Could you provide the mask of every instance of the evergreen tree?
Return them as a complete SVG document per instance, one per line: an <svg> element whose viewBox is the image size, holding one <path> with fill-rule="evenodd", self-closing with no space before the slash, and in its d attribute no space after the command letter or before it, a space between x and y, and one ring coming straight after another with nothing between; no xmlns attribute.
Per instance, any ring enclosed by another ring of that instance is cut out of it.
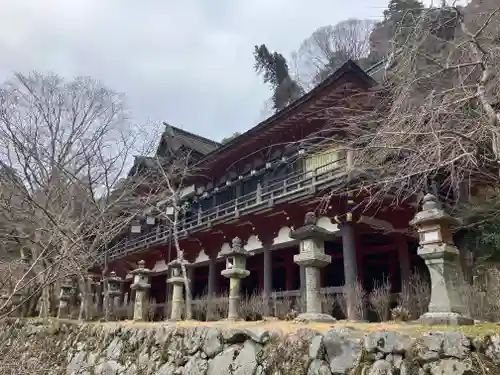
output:
<svg viewBox="0 0 500 375"><path fill-rule="evenodd" d="M289 68L286 60L284 56L277 52L270 52L266 45L263 44L254 48L255 68L256 72L263 75L264 83L269 84L273 91L272 102L273 100L273 108L277 111L281 110L291 103L299 98L304 94L304 90L296 81L292 79L289 73Z"/></svg>
<svg viewBox="0 0 500 375"><path fill-rule="evenodd" d="M387 9L383 13L384 17L384 21L392 20L398 22L403 20L408 16L414 16L418 17L422 12L424 8L424 4L420 1L416 0L390 0Z"/></svg>
<svg viewBox="0 0 500 375"><path fill-rule="evenodd" d="M223 138L221 141L222 144L225 144L231 141L235 138L241 135L241 133L239 132L234 132L231 136Z"/></svg>
<svg viewBox="0 0 500 375"><path fill-rule="evenodd" d="M425 8L423 2L416 0L390 0L387 8L384 12L384 23L390 25L391 33L390 33L396 43L405 43L408 37L417 24L420 16Z"/></svg>

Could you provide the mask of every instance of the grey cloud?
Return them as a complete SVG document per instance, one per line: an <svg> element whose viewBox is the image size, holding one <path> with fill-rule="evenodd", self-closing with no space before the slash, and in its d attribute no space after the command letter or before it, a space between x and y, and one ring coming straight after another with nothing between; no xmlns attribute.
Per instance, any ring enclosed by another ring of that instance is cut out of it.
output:
<svg viewBox="0 0 500 375"><path fill-rule="evenodd" d="M263 0L241 1L228 0L210 1L193 0L175 1L146 0L141 2L129 0L26 0L22 2L3 2L0 6L0 79L8 78L14 70L23 71L32 70L53 71L63 75L91 75L116 90L125 93L135 119L140 122L166 120L173 124L217 140L236 131L243 131L254 125L264 104L271 94L268 89L254 73L252 51L255 44L265 43L288 56L315 28L351 17L376 18L387 4L387 0Z"/></svg>

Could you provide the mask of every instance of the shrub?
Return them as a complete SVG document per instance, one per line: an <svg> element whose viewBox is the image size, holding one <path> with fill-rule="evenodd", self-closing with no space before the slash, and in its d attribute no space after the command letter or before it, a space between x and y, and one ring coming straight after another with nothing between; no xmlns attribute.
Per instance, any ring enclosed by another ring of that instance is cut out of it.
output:
<svg viewBox="0 0 500 375"><path fill-rule="evenodd" d="M461 294L468 308L468 312L472 318L483 321L491 321L496 322L500 321L500 271L494 267L489 267L488 269L482 270L480 274L475 277L472 285L468 284L464 284Z"/></svg>
<svg viewBox="0 0 500 375"><path fill-rule="evenodd" d="M204 295L199 298L192 301L193 303L193 318L197 320L204 321L215 321L223 319L227 317L228 311L228 305L229 301L227 296L218 296L220 297Z"/></svg>
<svg viewBox="0 0 500 375"><path fill-rule="evenodd" d="M427 280L422 277L419 273L412 273L407 281L402 283L402 289L398 299L399 305L407 311L409 315L409 319L417 319L427 311L430 298L430 286Z"/></svg>
<svg viewBox="0 0 500 375"><path fill-rule="evenodd" d="M360 282L356 282L352 287L344 286L343 289L342 294L337 297L337 302L344 316L347 318L349 317L348 310L348 303L349 297L353 299L353 310L352 314L355 320L363 320L365 316L366 298L365 292L363 287Z"/></svg>
<svg viewBox="0 0 500 375"><path fill-rule="evenodd" d="M391 310L391 319L396 321L405 322L409 320L410 316L409 312L405 307L401 306L397 306Z"/></svg>
<svg viewBox="0 0 500 375"><path fill-rule="evenodd" d="M242 297L240 308L240 313L243 319L250 321L254 321L263 320L264 312L268 309L266 306L266 300L263 294L254 293L250 295Z"/></svg>
<svg viewBox="0 0 500 375"><path fill-rule="evenodd" d="M382 282L376 282L374 287L368 298L372 308L376 313L380 321L384 321L388 319L389 312L390 306L392 300L391 285L387 279Z"/></svg>

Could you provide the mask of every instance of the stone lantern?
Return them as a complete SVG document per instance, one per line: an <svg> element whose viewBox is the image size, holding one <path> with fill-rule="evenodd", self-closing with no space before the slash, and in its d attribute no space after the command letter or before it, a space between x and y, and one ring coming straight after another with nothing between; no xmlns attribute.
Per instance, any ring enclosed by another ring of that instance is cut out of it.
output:
<svg viewBox="0 0 500 375"><path fill-rule="evenodd" d="M104 307L105 309L105 319L109 320L112 314L115 314L117 307L120 307L118 302L121 296L122 292L122 286L123 280L117 275L115 271L112 271L106 281L107 286L106 291L106 302Z"/></svg>
<svg viewBox="0 0 500 375"><path fill-rule="evenodd" d="M74 297L75 289L71 278L66 278L60 287L59 303L58 314L57 313L58 318L66 318L70 317L71 311L71 303Z"/></svg>
<svg viewBox="0 0 500 375"><path fill-rule="evenodd" d="M423 199L422 210L415 215L414 219L410 221L410 225L416 227L419 235L419 245L418 254L425 262L430 272L431 284L431 296L428 311L418 319L425 324L443 324L466 325L474 324L473 319L466 317L467 311L466 307L460 296L460 287L465 283L459 258L460 252L453 242L451 226L460 224L460 221L448 215L440 206L435 196L428 194Z"/></svg>
<svg viewBox="0 0 500 375"><path fill-rule="evenodd" d="M177 259L175 259L168 264L169 279L167 279L167 283L172 285L171 314L170 320L174 321L178 321L182 319L182 313L184 305L184 300L183 291L185 282L182 273L182 263Z"/></svg>
<svg viewBox="0 0 500 375"><path fill-rule="evenodd" d="M250 273L250 271L246 270L246 259L249 255L242 247L241 238L235 237L232 242L232 249L226 256L226 270L221 271L221 275L230 279L229 296L229 303L228 320L237 320L241 319L239 311L240 299L240 293L241 279L247 277Z"/></svg>
<svg viewBox="0 0 500 375"><path fill-rule="evenodd" d="M146 320L147 314L147 301L148 293L152 285L149 282L149 275L153 272L145 267L145 262L142 260L138 262L138 267L130 273L135 277L132 286L131 284L131 289L135 291L134 314L133 319L135 321L142 321Z"/></svg>
<svg viewBox="0 0 500 375"><path fill-rule="evenodd" d="M100 275L95 273L92 273L88 275L87 281L88 289L88 293L90 300L91 301L95 304L97 304L98 297L101 283L100 279Z"/></svg>
<svg viewBox="0 0 500 375"><path fill-rule="evenodd" d="M300 253L294 256L294 262L304 268L306 296L306 312L299 315L296 320L302 321L335 322L335 318L330 315L322 313L320 293L321 286L320 283L320 269L331 263L331 257L325 253L324 243L325 239L331 237L332 233L316 225L317 219L313 212L310 212L305 215L304 225L291 233L290 236L295 239L300 240Z"/></svg>
<svg viewBox="0 0 500 375"><path fill-rule="evenodd" d="M85 291L82 302L84 305L84 309L87 319L91 319L97 310L97 307L99 295L100 283L99 278L101 277L97 274L91 273L86 277Z"/></svg>

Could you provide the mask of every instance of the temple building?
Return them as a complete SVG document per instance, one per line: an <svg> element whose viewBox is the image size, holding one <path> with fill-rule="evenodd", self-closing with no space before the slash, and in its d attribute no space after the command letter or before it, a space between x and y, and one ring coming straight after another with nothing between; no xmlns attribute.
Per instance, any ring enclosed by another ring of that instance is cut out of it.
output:
<svg viewBox="0 0 500 375"><path fill-rule="evenodd" d="M219 143L166 124L157 154L161 157L166 150L188 150L196 160L195 167L204 172L187 179L182 189L182 197L189 206L179 228L180 245L191 265L189 269L193 297L227 292L229 281L220 274L226 266L224 257L231 249L232 239L241 238L244 250L248 253L247 268L251 274L242 280L242 293L262 292L298 296L304 285L304 270L294 262L294 255L299 252L299 241L291 237L291 232L303 225L306 212L316 212L316 225L329 232L324 241L325 251L333 260L321 270L321 285L324 291L334 293L340 291L346 280L359 280L368 292L379 282L388 279L394 292L400 291L402 282L408 279L414 269L426 272L425 264L417 254L417 236L408 224L416 212L417 204L409 201L396 207L369 209L358 203L363 199L359 194L347 194L352 176L351 166L352 152L341 145L327 142L325 137L315 141L315 135L324 128L327 120L322 114L327 109L330 117L338 110L363 102L363 94L376 85L374 79L350 60L314 89L292 104L226 144ZM112 270L131 283L128 274L141 259L151 271L151 295L159 304L166 299L167 264L176 257L171 228L156 216L146 216L143 221L134 224L129 232L109 245L104 259L108 272ZM148 167L147 158L138 158L131 174Z"/></svg>

